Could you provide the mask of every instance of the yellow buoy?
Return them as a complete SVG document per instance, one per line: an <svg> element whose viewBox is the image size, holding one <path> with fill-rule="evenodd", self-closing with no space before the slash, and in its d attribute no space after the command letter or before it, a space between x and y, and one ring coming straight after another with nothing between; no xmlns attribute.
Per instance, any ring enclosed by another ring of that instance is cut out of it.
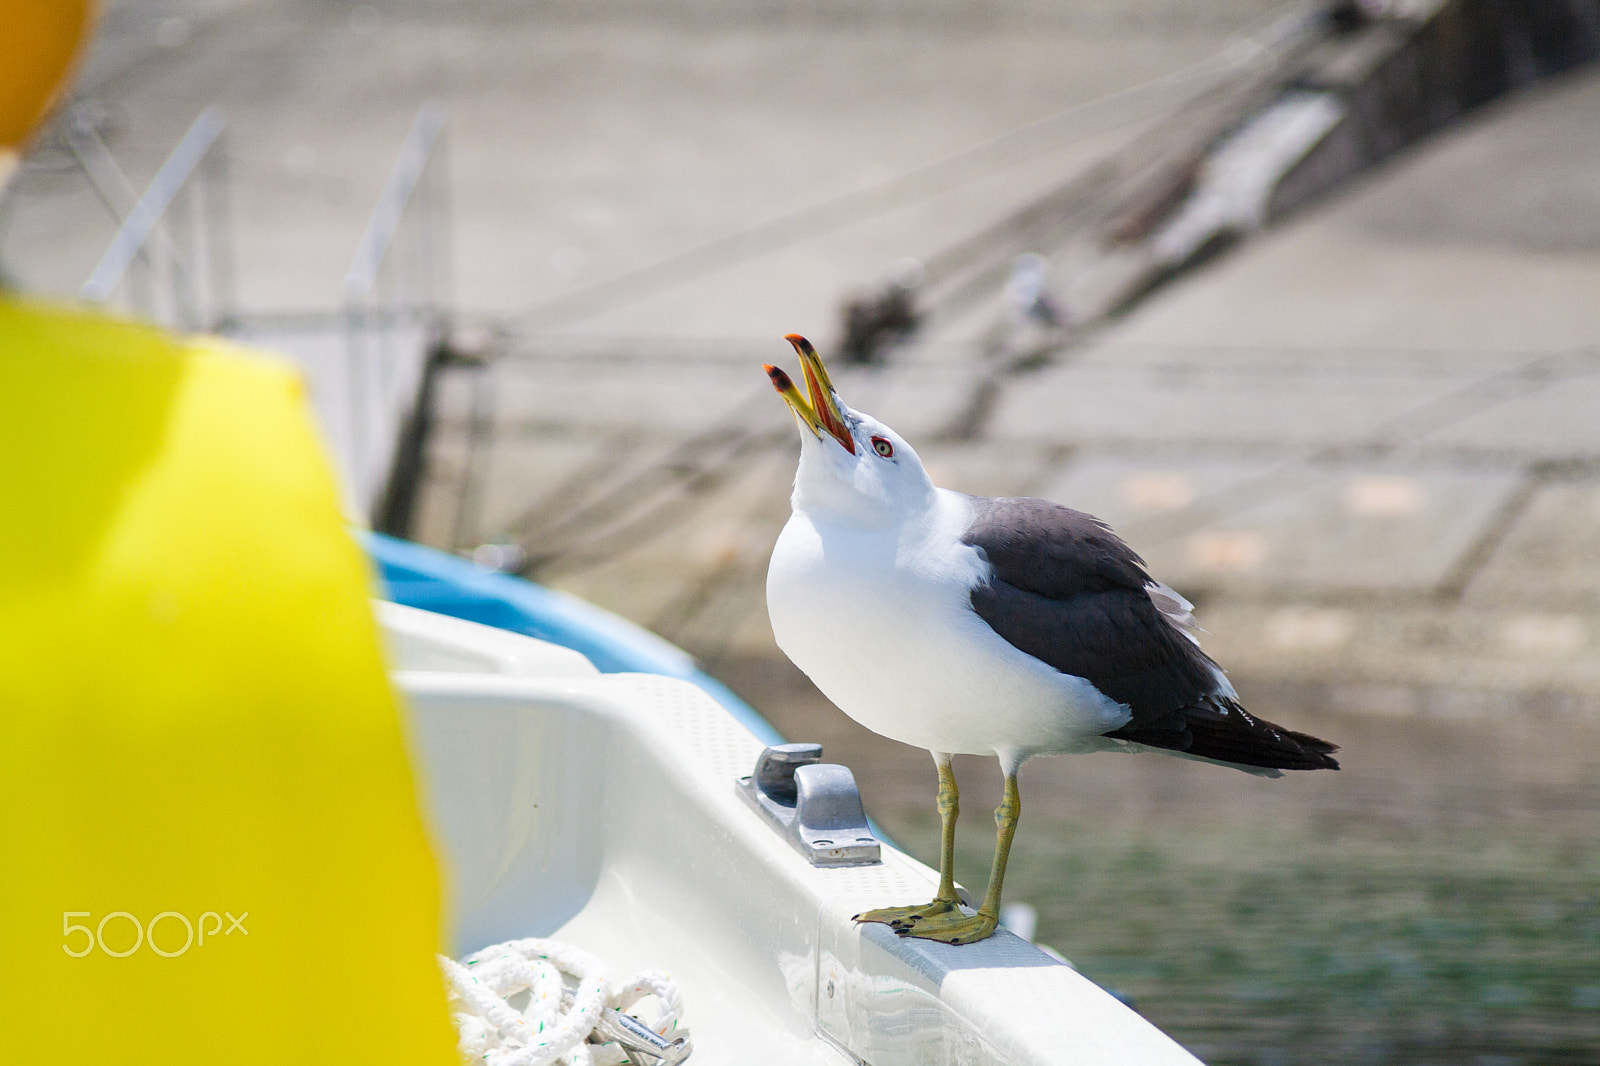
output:
<svg viewBox="0 0 1600 1066"><path fill-rule="evenodd" d="M368 564L342 522L336 490L294 373L214 339L181 340L149 327L0 299L0 871L0 1063L448 1064L456 1057L434 953L440 947L438 877L421 822L394 694L388 684L370 609Z"/></svg>

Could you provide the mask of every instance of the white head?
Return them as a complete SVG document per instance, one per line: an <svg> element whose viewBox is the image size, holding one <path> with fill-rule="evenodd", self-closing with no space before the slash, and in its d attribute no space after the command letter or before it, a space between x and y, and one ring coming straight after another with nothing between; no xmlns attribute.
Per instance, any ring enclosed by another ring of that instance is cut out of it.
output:
<svg viewBox="0 0 1600 1066"><path fill-rule="evenodd" d="M802 395L782 369L767 364L765 368L776 389L789 405L799 426L802 446L793 499L794 508L808 513L829 512L858 524L893 525L924 512L935 503L935 489L914 449L897 433L871 416L852 410L839 399L814 348L805 338L793 334L786 336L799 355L810 398Z"/></svg>

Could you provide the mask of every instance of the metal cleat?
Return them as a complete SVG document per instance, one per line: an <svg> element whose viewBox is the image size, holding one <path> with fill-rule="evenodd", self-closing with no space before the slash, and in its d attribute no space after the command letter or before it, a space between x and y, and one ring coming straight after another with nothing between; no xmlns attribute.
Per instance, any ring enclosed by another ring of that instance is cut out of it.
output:
<svg viewBox="0 0 1600 1066"><path fill-rule="evenodd" d="M856 782L850 770L842 765L821 763L822 746L811 742L767 747L758 758L753 775L739 779L739 793L815 866L869 865L881 861L880 846L867 823Z"/></svg>

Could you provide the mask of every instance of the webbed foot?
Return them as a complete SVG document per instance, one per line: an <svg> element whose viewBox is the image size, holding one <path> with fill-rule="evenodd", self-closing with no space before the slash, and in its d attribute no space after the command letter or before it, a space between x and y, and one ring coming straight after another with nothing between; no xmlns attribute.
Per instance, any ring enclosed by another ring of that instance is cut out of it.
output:
<svg viewBox="0 0 1600 1066"><path fill-rule="evenodd" d="M917 906L895 907L871 910L855 915L853 920L857 922L873 922L886 924L902 934L922 921L954 911L959 912L954 902L936 898L928 903Z"/></svg>
<svg viewBox="0 0 1600 1066"><path fill-rule="evenodd" d="M997 918L981 911L970 916L952 907L951 912L923 919L906 928L896 928L900 935L939 941L952 944L968 944L985 939L993 935L999 924Z"/></svg>

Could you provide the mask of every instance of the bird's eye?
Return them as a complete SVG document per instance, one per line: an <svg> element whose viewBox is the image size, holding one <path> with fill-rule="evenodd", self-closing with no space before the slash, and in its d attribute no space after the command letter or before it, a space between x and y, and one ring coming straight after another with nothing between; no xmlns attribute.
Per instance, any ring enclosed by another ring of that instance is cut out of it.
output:
<svg viewBox="0 0 1600 1066"><path fill-rule="evenodd" d="M894 452L894 448L892 442L885 438L880 436L872 436L871 442L877 454L884 458L889 458L893 456Z"/></svg>

